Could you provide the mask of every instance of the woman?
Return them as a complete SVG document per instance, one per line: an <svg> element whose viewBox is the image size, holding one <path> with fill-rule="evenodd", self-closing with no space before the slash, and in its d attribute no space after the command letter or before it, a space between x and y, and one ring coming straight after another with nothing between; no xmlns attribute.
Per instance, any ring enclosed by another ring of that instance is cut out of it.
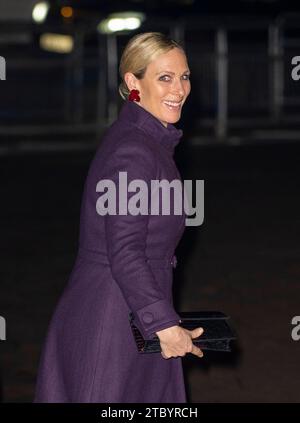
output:
<svg viewBox="0 0 300 423"><path fill-rule="evenodd" d="M161 215L121 213L103 215L104 202L100 194L102 181L109 181L121 190L120 172L126 173L127 184L135 180L143 180L148 188L151 180L181 180L173 158L173 151L183 133L172 124L179 120L182 107L190 92L189 70L183 49L174 41L159 33L145 33L137 35L130 40L123 53L120 64L121 85L120 92L125 101L118 118L107 131L90 167L85 186L81 211L79 251L69 282L59 302L49 327L48 334L41 357L36 390L35 402L187 402L186 398L181 357L189 352L201 357L203 352L193 344L192 339L202 335L201 327L189 332L179 326L180 317L173 308L172 289L172 267L176 266L174 251L184 230L186 214ZM128 317L130 312L134 313L135 323L145 337L159 336L162 354L138 354L131 330ZM128 205L133 198L133 193L127 191ZM110 197L106 204L113 204ZM121 204L117 201L117 211Z"/></svg>

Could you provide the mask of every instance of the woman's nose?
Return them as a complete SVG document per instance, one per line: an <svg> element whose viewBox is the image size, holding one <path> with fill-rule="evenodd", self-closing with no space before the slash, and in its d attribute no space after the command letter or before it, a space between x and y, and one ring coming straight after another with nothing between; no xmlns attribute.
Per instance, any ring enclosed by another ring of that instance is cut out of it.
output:
<svg viewBox="0 0 300 423"><path fill-rule="evenodd" d="M178 93L180 96L184 96L185 92L184 85L183 86L183 81L180 80L182 79L176 79L176 78L174 79L173 88L172 86L173 90L174 93Z"/></svg>

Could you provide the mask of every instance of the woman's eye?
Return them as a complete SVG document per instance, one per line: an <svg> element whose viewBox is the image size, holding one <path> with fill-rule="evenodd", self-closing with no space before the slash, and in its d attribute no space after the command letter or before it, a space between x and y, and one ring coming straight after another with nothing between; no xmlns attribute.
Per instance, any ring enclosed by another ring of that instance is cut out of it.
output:
<svg viewBox="0 0 300 423"><path fill-rule="evenodd" d="M160 77L159 80L164 81L168 81L168 79L165 79L170 77L168 75L164 75Z"/></svg>
<svg viewBox="0 0 300 423"><path fill-rule="evenodd" d="M168 75L164 75L160 77L159 80L168 82L170 80L170 76ZM183 74L183 78L184 80L188 80L190 79L190 75L188 74L184 75Z"/></svg>

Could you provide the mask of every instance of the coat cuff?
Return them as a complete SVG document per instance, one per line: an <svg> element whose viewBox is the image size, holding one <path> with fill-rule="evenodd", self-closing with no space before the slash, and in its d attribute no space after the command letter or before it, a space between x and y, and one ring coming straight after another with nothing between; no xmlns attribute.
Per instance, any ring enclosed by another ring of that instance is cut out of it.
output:
<svg viewBox="0 0 300 423"><path fill-rule="evenodd" d="M180 316L176 313L174 309L168 300L163 299L157 301L138 310L133 313L134 317L134 323L137 327L141 333L144 339L148 339L153 338L157 336L155 332L162 330L175 325L179 325L180 320Z"/></svg>

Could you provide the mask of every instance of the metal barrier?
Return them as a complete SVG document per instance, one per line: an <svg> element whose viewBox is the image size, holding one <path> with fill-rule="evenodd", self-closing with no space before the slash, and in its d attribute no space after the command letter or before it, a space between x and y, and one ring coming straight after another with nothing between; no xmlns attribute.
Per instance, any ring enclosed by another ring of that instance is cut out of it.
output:
<svg viewBox="0 0 300 423"><path fill-rule="evenodd" d="M185 121L194 129L196 139L203 133L219 142L226 142L233 136L260 138L266 136L266 131L285 130L285 136L298 136L300 112L300 85L291 78L291 57L300 54L300 17L294 14L281 16L274 20L246 18L248 20L214 17L181 19L170 22L158 20L148 23L137 32L162 30L180 41L186 49L191 70L192 93L186 105ZM133 34L121 35L100 35L94 30L79 28L73 33L75 46L72 53L66 55L48 54L39 50L36 44L39 35L33 33L30 41L35 48L27 48L28 54L17 55L13 48L6 48L4 36L0 40L0 55L6 58L6 82L1 82L0 135L16 135L77 134L87 132L97 135L116 118L122 101L118 93L118 65L122 48ZM58 28L47 28L48 32L56 32Z"/></svg>

